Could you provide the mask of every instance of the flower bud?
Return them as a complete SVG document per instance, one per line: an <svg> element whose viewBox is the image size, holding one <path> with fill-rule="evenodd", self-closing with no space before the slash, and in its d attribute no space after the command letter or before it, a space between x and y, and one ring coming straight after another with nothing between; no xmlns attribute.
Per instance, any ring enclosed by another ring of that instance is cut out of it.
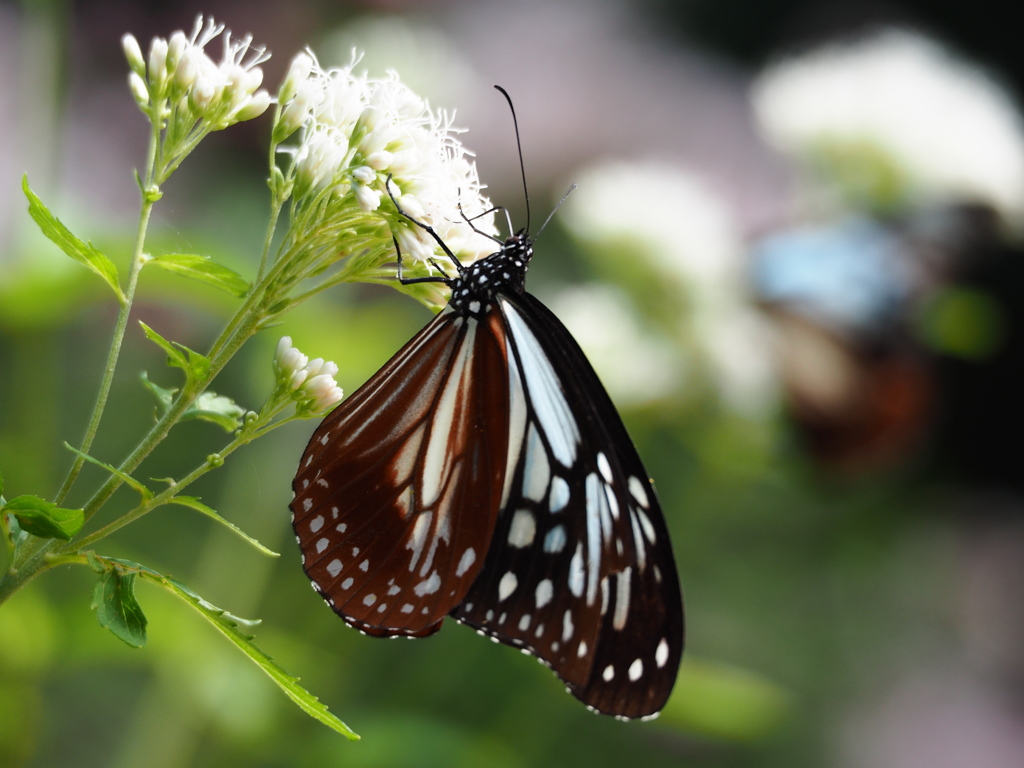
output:
<svg viewBox="0 0 1024 768"><path fill-rule="evenodd" d="M247 104L236 113L235 119L238 123L258 117L264 113L270 105L272 99L266 90L259 90L250 98Z"/></svg>
<svg viewBox="0 0 1024 768"><path fill-rule="evenodd" d="M151 43L149 55L149 81L152 83L160 83L166 78L166 60L168 48L167 41L159 37L154 37Z"/></svg>
<svg viewBox="0 0 1024 768"><path fill-rule="evenodd" d="M145 76L146 64L141 49L137 40L132 34L128 33L122 37L122 46L127 60L132 71L143 77Z"/></svg>
<svg viewBox="0 0 1024 768"><path fill-rule="evenodd" d="M305 52L301 52L293 58L288 71L279 91L278 98L280 103L287 104L298 91L300 87L310 75L314 62L313 58Z"/></svg>
<svg viewBox="0 0 1024 768"><path fill-rule="evenodd" d="M130 90L134 99L141 108L147 108L150 103L150 95L146 84L141 75L137 71L132 71L128 78Z"/></svg>

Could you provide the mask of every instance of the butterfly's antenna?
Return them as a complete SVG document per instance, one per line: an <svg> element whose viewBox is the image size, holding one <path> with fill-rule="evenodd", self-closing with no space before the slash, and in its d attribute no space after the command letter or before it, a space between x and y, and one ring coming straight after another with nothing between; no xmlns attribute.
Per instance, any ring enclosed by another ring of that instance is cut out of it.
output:
<svg viewBox="0 0 1024 768"><path fill-rule="evenodd" d="M555 214L571 193L577 189L577 185L573 183L560 200L548 216L544 223L533 238L534 243L538 239Z"/></svg>
<svg viewBox="0 0 1024 768"><path fill-rule="evenodd" d="M516 115L512 101L506 90L499 85L493 86L506 98L512 114L515 131L524 191L527 213L527 221L525 229L527 233L530 231L530 210L528 192L525 174L525 169Z"/></svg>

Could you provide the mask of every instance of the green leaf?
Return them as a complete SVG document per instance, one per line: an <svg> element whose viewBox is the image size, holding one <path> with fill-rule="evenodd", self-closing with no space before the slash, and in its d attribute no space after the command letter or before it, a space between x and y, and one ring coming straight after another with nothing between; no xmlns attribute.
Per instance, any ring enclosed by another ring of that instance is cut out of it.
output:
<svg viewBox="0 0 1024 768"><path fill-rule="evenodd" d="M80 509L65 509L36 496L24 495L11 499L2 510L13 515L23 531L42 538L56 538L69 541L84 525L84 512Z"/></svg>
<svg viewBox="0 0 1024 768"><path fill-rule="evenodd" d="M182 415L182 420L191 419L199 419L217 424L230 433L240 428L246 411L229 397L207 391L199 395L189 408Z"/></svg>
<svg viewBox="0 0 1024 768"><path fill-rule="evenodd" d="M43 234L69 256L98 274L113 290L121 303L125 304L126 298L120 287L117 270L113 262L90 243L84 242L73 234L60 220L55 217L41 200L31 189L26 174L23 177L23 191L29 202L28 212L40 228Z"/></svg>
<svg viewBox="0 0 1024 768"><path fill-rule="evenodd" d="M238 618L211 604L183 584L142 566L125 561L108 558L97 558L133 568L141 578L160 585L177 596L195 609L220 632L233 643L277 684L292 701L309 715L351 740L361 738L334 715L314 696L300 685L297 678L292 676L274 662L270 657L251 642L252 637L240 631L240 626L249 627L257 623Z"/></svg>
<svg viewBox="0 0 1024 768"><path fill-rule="evenodd" d="M116 564L104 571L94 589L91 607L95 612L100 625L109 630L117 637L130 646L138 648L145 644L147 620L134 594L135 571L125 569Z"/></svg>
<svg viewBox="0 0 1024 768"><path fill-rule="evenodd" d="M156 265L173 272L205 282L240 298L245 297L249 291L250 285L239 274L207 257L194 254L168 254L151 258L145 263Z"/></svg>
<svg viewBox="0 0 1024 768"><path fill-rule="evenodd" d="M166 413L172 405L174 397L179 390L175 388L168 389L161 387L150 380L146 371L142 371L140 377L143 384L156 398L163 413Z"/></svg>
<svg viewBox="0 0 1024 768"><path fill-rule="evenodd" d="M267 548L233 524L221 516L212 508L204 504L197 497L177 496L167 502L169 504L176 504L194 509L227 527L257 549L265 554L276 557L280 554Z"/></svg>
<svg viewBox="0 0 1024 768"><path fill-rule="evenodd" d="M4 487L3 475L0 472L0 504L2 504L2 495Z"/></svg>
<svg viewBox="0 0 1024 768"><path fill-rule="evenodd" d="M152 498L153 494L146 486L129 475L115 467L99 460L83 452L71 445L65 442L64 444L67 449L80 456L87 461L106 470L123 481L139 493L143 500L147 501Z"/></svg>
<svg viewBox="0 0 1024 768"><path fill-rule="evenodd" d="M190 381L203 380L209 372L210 364L209 358L176 342L169 342L158 333L141 321L139 322L147 338L163 349L168 355L168 365L182 369Z"/></svg>

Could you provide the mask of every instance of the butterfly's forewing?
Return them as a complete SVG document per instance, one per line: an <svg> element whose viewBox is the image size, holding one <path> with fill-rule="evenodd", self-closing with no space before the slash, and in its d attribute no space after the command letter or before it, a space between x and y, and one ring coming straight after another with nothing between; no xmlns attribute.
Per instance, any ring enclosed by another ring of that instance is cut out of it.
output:
<svg viewBox="0 0 1024 768"><path fill-rule="evenodd" d="M501 294L497 302L506 339L510 386L509 452L500 515L483 570L453 617L503 642L527 650L551 666L575 696L599 712L628 718L648 716L660 710L672 690L683 649L683 618L681 594L668 534L654 489L614 406L576 342L550 311L530 295Z"/></svg>
<svg viewBox="0 0 1024 768"><path fill-rule="evenodd" d="M303 555L303 567L317 590L344 620L368 634L421 636L435 632L446 614L463 599L480 570L493 534L507 451L508 397L505 349L493 325L448 311L435 318L377 373L324 420L310 439L294 482L293 524Z"/></svg>

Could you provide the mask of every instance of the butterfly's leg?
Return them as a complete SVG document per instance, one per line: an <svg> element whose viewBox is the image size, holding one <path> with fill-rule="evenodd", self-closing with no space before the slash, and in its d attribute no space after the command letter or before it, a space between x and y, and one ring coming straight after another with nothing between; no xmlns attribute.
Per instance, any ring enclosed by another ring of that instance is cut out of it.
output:
<svg viewBox="0 0 1024 768"><path fill-rule="evenodd" d="M417 220L402 210L390 189L390 185L392 176L389 174L386 181L386 187L388 194L395 206L398 213L414 224L425 230L438 244L456 266L461 274L463 268L460 261L443 240L431 226ZM418 283L427 279L416 279Z"/></svg>
<svg viewBox="0 0 1024 768"><path fill-rule="evenodd" d="M429 282L437 282L449 284L452 280L436 262L432 258L429 262L442 273L442 276L434 276L414 278L405 278L403 275L403 262L401 250L396 237L392 235L397 257L397 279L402 285L406 285Z"/></svg>

